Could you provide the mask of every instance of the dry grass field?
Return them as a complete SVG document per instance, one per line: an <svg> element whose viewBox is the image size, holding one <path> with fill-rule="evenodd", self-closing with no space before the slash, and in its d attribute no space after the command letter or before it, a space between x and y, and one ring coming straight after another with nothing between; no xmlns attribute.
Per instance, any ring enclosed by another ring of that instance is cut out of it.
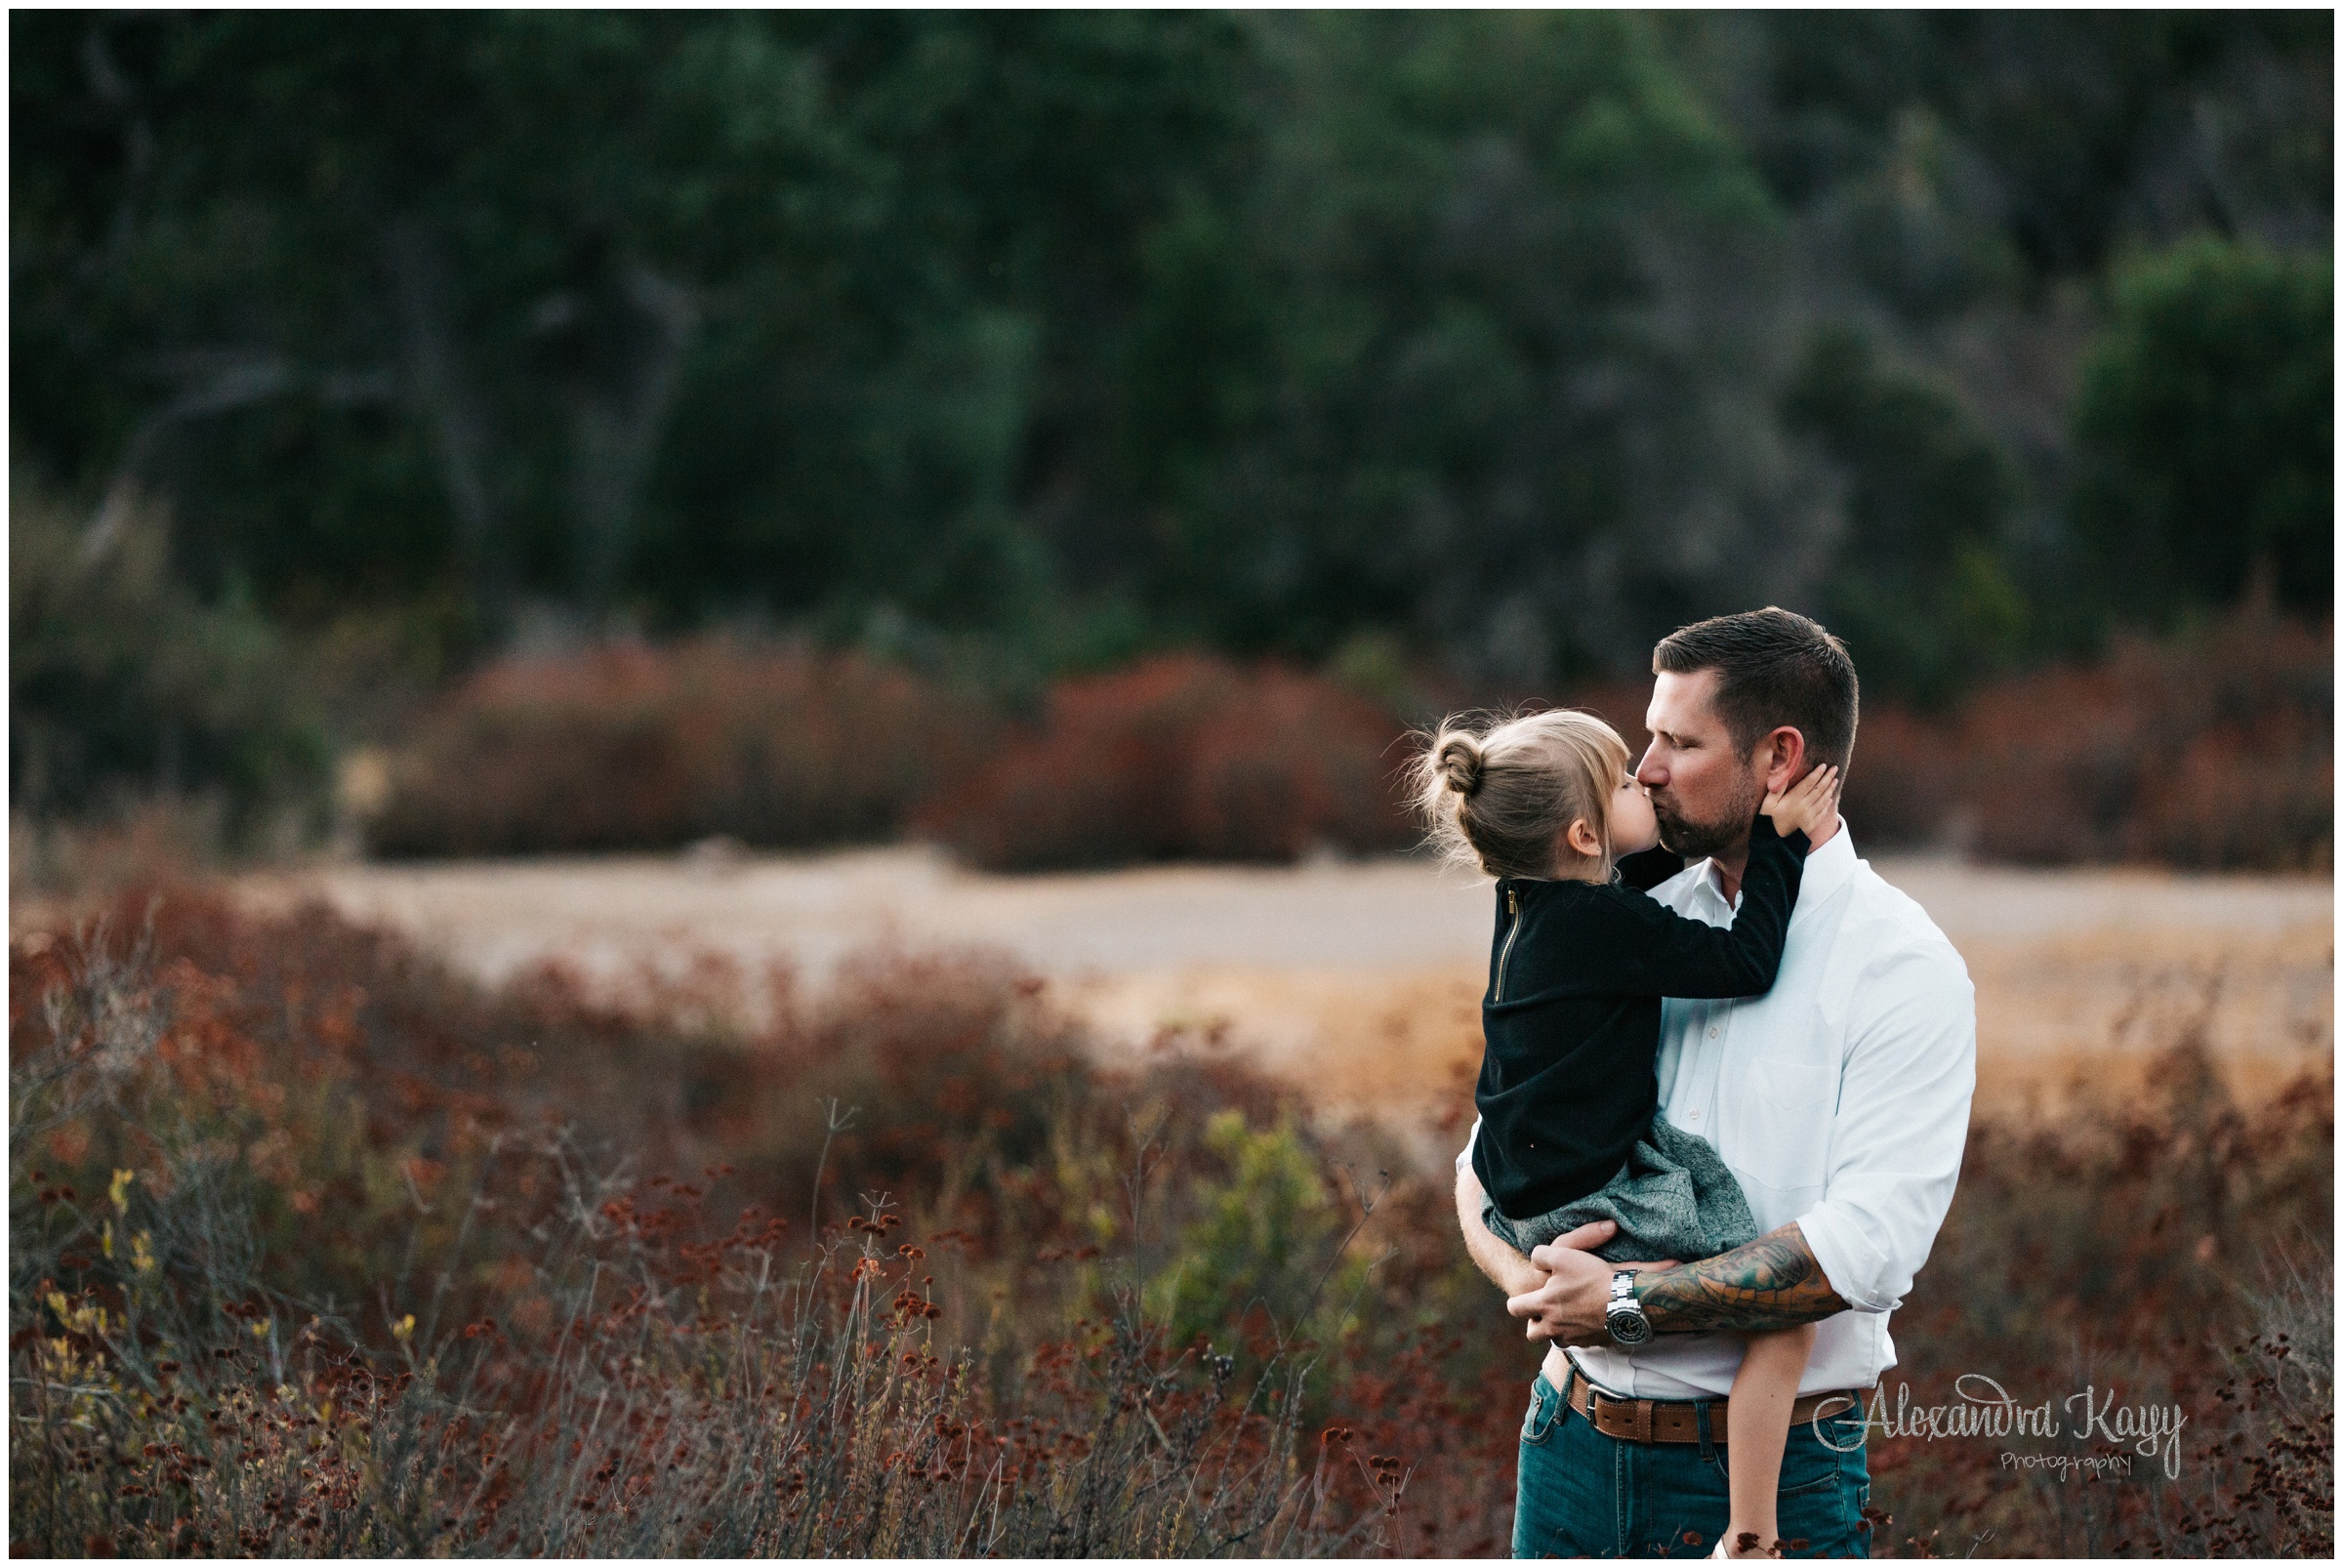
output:
<svg viewBox="0 0 2343 1568"><path fill-rule="evenodd" d="M1295 868L1172 867L1089 874L998 877L961 871L929 850L898 848L804 856L745 856L713 846L687 855L349 867L246 881L242 896L274 908L315 891L353 918L388 923L486 979L503 978L550 957L622 997L645 964L673 970L700 952L723 953L753 975L778 961L816 984L843 956L872 944L1000 946L1044 977L1093 1025L1104 1052L1140 1053L1166 1037L1218 1046L1298 1085L1330 1116L1371 1115L1432 1153L1464 1110L1480 1048L1476 1003L1485 981L1488 894L1468 880L1414 860L1327 861ZM2250 1100L2332 1056L2332 884L2313 877L2182 875L2139 870L2031 871L1884 857L1876 869L1922 903L1962 952L1978 988L1981 1108L2059 1108L2073 1085L2132 1080L2162 1042L2150 1021L2200 1010L2207 1043L2235 1092Z"/></svg>

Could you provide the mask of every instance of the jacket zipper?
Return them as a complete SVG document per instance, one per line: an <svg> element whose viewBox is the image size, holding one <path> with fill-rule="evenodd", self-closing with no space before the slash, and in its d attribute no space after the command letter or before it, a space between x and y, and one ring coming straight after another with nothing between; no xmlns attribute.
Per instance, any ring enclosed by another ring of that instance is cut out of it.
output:
<svg viewBox="0 0 2343 1568"><path fill-rule="evenodd" d="M1512 922L1500 954L1493 1002L1501 1003L1506 967L1514 941L1518 934L1520 923L1516 888L1506 888L1506 910Z"/></svg>

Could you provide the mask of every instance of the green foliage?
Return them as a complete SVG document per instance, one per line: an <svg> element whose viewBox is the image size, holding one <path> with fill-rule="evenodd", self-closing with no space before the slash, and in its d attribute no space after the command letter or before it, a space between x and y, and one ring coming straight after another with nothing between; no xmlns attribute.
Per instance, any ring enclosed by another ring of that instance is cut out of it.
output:
<svg viewBox="0 0 2343 1568"><path fill-rule="evenodd" d="M268 617L301 628L442 604L473 654L544 617L674 630L774 621L833 641L971 648L1017 684L1187 643L1319 662L1365 637L1500 697L1642 665L1652 637L1691 617L1769 600L1856 618L1876 691L1929 697L2072 621L2124 608L2130 581L2068 566L2061 427L2077 336L2070 310L2117 255L2210 227L2291 256L2329 245L2329 18L2237 14L169 13L12 18L12 380L19 458L84 504L127 478L173 499L170 568L214 602L240 582ZM2169 321L2126 290L2159 358L2255 365L2275 309L2184 289ZM1815 388L1813 322L1860 321L1888 370L1850 388ZM2309 474L2326 461L2301 409L2259 427L2265 473ZM2254 523L2293 541L2287 602L2320 607L2299 521ZM2186 447L2187 485L2220 488L2231 471ZM1907 476L1861 443L1877 433L1924 472Z"/></svg>
<svg viewBox="0 0 2343 1568"><path fill-rule="evenodd" d="M1161 516L1169 540L1146 578L1157 613L1228 646L1286 648L1321 659L1356 632L1390 627L1476 674L1524 683L1615 656L1682 602L1721 597L1720 559L1688 557L1666 521L1706 494L1742 498L1756 486L1752 433L1736 427L1732 402L1751 374L1746 350L1766 319L1737 280L1767 275L1779 235L1775 206L1723 126L1684 79L1651 28L1632 17L1583 14L1311 16L1267 31L1285 77L1283 108L1245 212L1255 276L1270 303L1271 398L1242 397L1217 462L1192 466ZM1589 590L1589 566L1607 558L1630 587Z"/></svg>
<svg viewBox="0 0 2343 1568"><path fill-rule="evenodd" d="M218 796L226 807L231 836L252 830L268 807L314 805L327 762L322 727L303 698L283 637L240 595L207 605L168 572L162 525L152 514L127 504L88 523L69 517L53 498L19 488L10 519L11 806L29 813L99 814L133 795Z"/></svg>
<svg viewBox="0 0 2343 1568"><path fill-rule="evenodd" d="M1849 328L1820 332L1785 394L1788 427L1820 443L1846 478L1846 533L1828 594L1828 623L1847 640L1867 681L1930 702L1942 702L1974 676L2007 664L2025 632L2025 606L2007 571L2007 534L2022 491L2014 466L1952 389L1929 377L1881 362L1870 342Z"/></svg>
<svg viewBox="0 0 2343 1568"><path fill-rule="evenodd" d="M2089 353L2074 421L2079 475L2074 502L2076 521L2100 569L2120 585L2117 600L2158 619L2234 600L2258 571L2285 607L2315 615L2332 612L2332 271L2328 258L2289 256L2256 244L2203 236L2131 259L2114 279L2112 320Z"/></svg>
<svg viewBox="0 0 2343 1568"><path fill-rule="evenodd" d="M1195 1217L1182 1231L1178 1251L1150 1280L1142 1296L1150 1312L1169 1325L1170 1343L1182 1344L1241 1323L1290 1343L1306 1339L1328 1343L1347 1330L1350 1306L1365 1282L1367 1263L1340 1248L1352 1221L1326 1182L1322 1162L1299 1136L1289 1116L1271 1128L1254 1129L1241 1109L1214 1112L1205 1130L1204 1146L1226 1168L1225 1179L1199 1181L1193 1201Z"/></svg>
<svg viewBox="0 0 2343 1568"><path fill-rule="evenodd" d="M15 373L59 392L30 413L31 445L77 482L136 459L188 496L179 553L198 576L242 566L279 609L304 588L397 594L451 579L483 601L492 632L511 594L547 592L599 609L613 594L668 616L755 603L794 613L888 598L942 624L1015 624L1049 578L1022 516L1033 440L1053 430L1093 447L1141 238L1232 136L1228 21L1185 17L603 18L487 15L382 20L193 18L121 24L60 16L21 28L17 105L41 123L18 151L19 217L34 239ZM129 377L106 368L117 344L150 368ZM145 148L121 171L120 135Z"/></svg>

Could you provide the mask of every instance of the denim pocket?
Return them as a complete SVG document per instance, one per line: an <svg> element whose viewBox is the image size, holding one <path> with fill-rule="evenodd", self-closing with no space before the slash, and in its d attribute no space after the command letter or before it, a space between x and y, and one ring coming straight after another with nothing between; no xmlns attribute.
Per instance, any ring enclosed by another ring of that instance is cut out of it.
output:
<svg viewBox="0 0 2343 1568"><path fill-rule="evenodd" d="M1784 1498L1816 1496L1836 1491L1842 1484L1842 1475L1834 1465L1821 1474L1792 1484L1782 1485L1778 1495Z"/></svg>
<svg viewBox="0 0 2343 1568"><path fill-rule="evenodd" d="M1840 1484L1840 1472L1834 1464L1826 1465L1819 1473L1814 1473L1812 1461L1803 1458L1795 1446L1788 1446L1784 1455L1778 1496L1787 1499L1816 1496L1830 1492ZM1719 1444L1713 1448L1706 1463L1707 1470L1714 1480L1729 1489L1731 1455L1729 1447Z"/></svg>
<svg viewBox="0 0 2343 1568"><path fill-rule="evenodd" d="M1545 1442L1562 1411L1559 1393L1541 1372L1534 1381L1531 1400L1520 1434L1521 1442L1529 1446L1541 1445Z"/></svg>
<svg viewBox="0 0 2343 1568"><path fill-rule="evenodd" d="M1786 1480L1794 1466L1800 1484L1785 1488L1781 1496L1780 1526L1784 1538L1807 1542L1795 1555L1863 1556L1869 1551L1862 1512L1867 1502L1868 1480L1862 1425L1850 1416L1822 1422L1816 1431L1794 1430L1785 1460Z"/></svg>

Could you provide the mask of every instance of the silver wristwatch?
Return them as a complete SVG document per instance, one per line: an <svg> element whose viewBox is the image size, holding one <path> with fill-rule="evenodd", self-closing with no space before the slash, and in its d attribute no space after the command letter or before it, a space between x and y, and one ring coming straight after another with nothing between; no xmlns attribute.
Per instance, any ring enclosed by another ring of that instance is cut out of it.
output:
<svg viewBox="0 0 2343 1568"><path fill-rule="evenodd" d="M1632 1347L1644 1343L1651 1338L1653 1331L1651 1323L1633 1293L1634 1277L1632 1271L1621 1270L1613 1274L1610 1300L1606 1308L1605 1325L1614 1342L1624 1347Z"/></svg>

